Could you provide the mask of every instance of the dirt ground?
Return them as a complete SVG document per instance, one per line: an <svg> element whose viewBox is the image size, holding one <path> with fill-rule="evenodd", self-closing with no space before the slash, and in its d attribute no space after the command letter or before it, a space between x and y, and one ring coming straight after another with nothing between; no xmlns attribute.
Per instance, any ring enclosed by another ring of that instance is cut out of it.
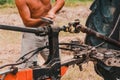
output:
<svg viewBox="0 0 120 80"><path fill-rule="evenodd" d="M8 63L13 63L17 60L20 55L21 41L21 33L11 31L1 30L0 31L0 66ZM55 24L60 25L58 26L67 25L67 23L76 19L80 19L81 22L84 26L85 24L85 22L87 18L90 13L90 11L88 7L81 6L70 8L68 7L64 7L59 13L56 17L55 22ZM3 12L1 9L0 16L0 24L19 26L23 27L24 26L22 22L20 17L16 8L10 8L6 9L3 9ZM61 80L101 80L101 77L100 79L93 70L93 68L90 68L90 70L87 70L87 67L89 66L85 66L85 70L82 72L84 73L80 72L79 75L75 78L67 78L71 75L68 73L71 73L75 70L73 69L72 68L73 71L67 73L66 76L68 77L65 77ZM60 42L68 41L78 38L76 39L83 40L84 42L85 34L81 33L77 34L73 34L68 36L66 36L66 33L62 33L60 34L64 36L60 36ZM94 66L90 64L92 67ZM83 74L85 74L84 76L83 78ZM88 76L86 74L87 72ZM97 78L95 77L97 76ZM90 71L91 70L93 71ZM80 75L82 76L79 76Z"/></svg>

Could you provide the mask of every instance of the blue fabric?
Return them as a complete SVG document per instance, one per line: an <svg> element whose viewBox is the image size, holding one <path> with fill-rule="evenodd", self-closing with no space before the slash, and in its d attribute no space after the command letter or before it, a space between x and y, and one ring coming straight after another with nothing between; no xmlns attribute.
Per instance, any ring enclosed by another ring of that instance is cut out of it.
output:
<svg viewBox="0 0 120 80"><path fill-rule="evenodd" d="M120 13L120 0L95 0L91 6L90 8L92 11L87 20L86 25L87 27L92 29L98 32L104 34L102 35L108 36L110 35L115 25L117 20ZM117 78L120 79L120 68L116 67L112 67L106 66L103 62L99 61L98 62L95 66L95 70L98 74L104 78L104 80L117 80ZM103 42L103 41L99 39L94 36L87 34L85 43L89 45L95 46ZM118 41L120 41L119 39L120 33L120 21L119 21L117 26L114 32L111 37L112 38ZM120 47L117 47L111 44L107 43L106 43L99 47L111 48L112 49L120 50Z"/></svg>
<svg viewBox="0 0 120 80"><path fill-rule="evenodd" d="M95 0L93 4L92 4L90 8L92 11L89 17L88 18L87 23L86 21L86 25L87 27L97 31L97 32L101 33L106 36L109 36L113 29L118 18L119 13L120 15L120 9L119 11L120 7L120 0ZM86 43L91 45L94 46L95 46L101 43L102 42L104 41L101 40L96 38L95 36L87 35L86 38ZM116 40L119 40L119 35L120 27L119 29L120 25L119 23L114 33L111 37L112 38ZM120 50L120 48L117 47L113 45L106 43L103 45L101 46L104 47L109 48L116 49Z"/></svg>

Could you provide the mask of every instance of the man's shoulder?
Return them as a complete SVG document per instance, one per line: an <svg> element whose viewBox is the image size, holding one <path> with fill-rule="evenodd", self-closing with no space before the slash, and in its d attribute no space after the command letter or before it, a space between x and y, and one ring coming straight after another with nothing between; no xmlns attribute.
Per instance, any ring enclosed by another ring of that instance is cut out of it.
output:
<svg viewBox="0 0 120 80"><path fill-rule="evenodd" d="M15 0L16 5L19 6L17 5L23 6L21 5L26 5L27 1L26 3L26 0Z"/></svg>

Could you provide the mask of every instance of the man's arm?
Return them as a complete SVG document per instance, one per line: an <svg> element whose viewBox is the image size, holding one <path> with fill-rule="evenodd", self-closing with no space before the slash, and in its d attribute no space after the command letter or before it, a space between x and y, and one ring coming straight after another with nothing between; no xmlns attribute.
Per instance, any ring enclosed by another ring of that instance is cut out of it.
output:
<svg viewBox="0 0 120 80"><path fill-rule="evenodd" d="M45 17L48 17L52 19L55 18L55 14L64 6L65 2L64 0L56 0L54 5L50 11L49 11L47 16Z"/></svg>
<svg viewBox="0 0 120 80"><path fill-rule="evenodd" d="M30 11L26 3L26 0L15 0L16 4L17 7L20 15L22 19L25 26L30 27L36 27L42 24L44 23L40 20L42 19L35 19L31 18Z"/></svg>

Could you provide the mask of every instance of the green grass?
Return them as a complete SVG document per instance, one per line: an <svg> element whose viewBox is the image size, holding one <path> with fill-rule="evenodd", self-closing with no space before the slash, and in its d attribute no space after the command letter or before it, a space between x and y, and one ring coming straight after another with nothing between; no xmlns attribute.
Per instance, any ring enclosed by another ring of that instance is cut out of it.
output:
<svg viewBox="0 0 120 80"><path fill-rule="evenodd" d="M65 6L74 7L75 6L79 6L80 5L85 6L91 3L93 1L91 0L65 0Z"/></svg>
<svg viewBox="0 0 120 80"><path fill-rule="evenodd" d="M7 3L3 5L0 5L0 9L7 8L15 8L17 6L14 4L9 4Z"/></svg>
<svg viewBox="0 0 120 80"><path fill-rule="evenodd" d="M14 4L15 3L14 0L0 0L0 5L9 4Z"/></svg>
<svg viewBox="0 0 120 80"><path fill-rule="evenodd" d="M0 9L5 8L15 8L16 6L14 0L0 0ZM4 1L5 1L5 2L4 3Z"/></svg>

